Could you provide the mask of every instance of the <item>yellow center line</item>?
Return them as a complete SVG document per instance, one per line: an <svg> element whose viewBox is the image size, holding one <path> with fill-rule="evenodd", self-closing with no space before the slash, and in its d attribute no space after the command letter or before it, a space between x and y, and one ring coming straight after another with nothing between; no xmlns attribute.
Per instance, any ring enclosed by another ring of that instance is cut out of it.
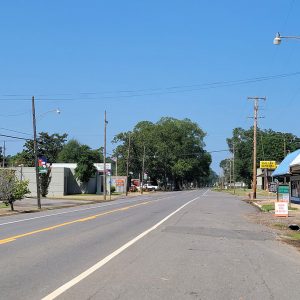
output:
<svg viewBox="0 0 300 300"><path fill-rule="evenodd" d="M116 212L125 211L132 208L150 203L152 201L147 201L145 202L144 202L117 209L112 210L97 214L87 217L59 224L53 226L40 229L22 234L21 234L3 239L0 240L0 244L3 244L11 242L16 240L17 239L32 235L39 233L56 229L65 226L81 222L85 222L91 220L92 220L98 217L114 213Z"/></svg>

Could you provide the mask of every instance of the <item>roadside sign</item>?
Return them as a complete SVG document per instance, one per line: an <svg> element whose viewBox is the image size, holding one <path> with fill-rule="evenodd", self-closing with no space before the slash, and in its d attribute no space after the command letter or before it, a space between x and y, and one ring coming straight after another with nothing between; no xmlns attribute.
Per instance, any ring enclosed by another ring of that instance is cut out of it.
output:
<svg viewBox="0 0 300 300"><path fill-rule="evenodd" d="M278 185L277 192L277 201L284 202L290 202L290 196L289 189L289 185Z"/></svg>
<svg viewBox="0 0 300 300"><path fill-rule="evenodd" d="M260 161L260 168L263 169L276 169L277 167L276 161Z"/></svg>
<svg viewBox="0 0 300 300"><path fill-rule="evenodd" d="M275 216L280 217L288 217L288 202L275 202Z"/></svg>
<svg viewBox="0 0 300 300"><path fill-rule="evenodd" d="M268 185L269 192L277 193L277 183L275 182L270 182Z"/></svg>
<svg viewBox="0 0 300 300"><path fill-rule="evenodd" d="M48 172L48 167L47 160L45 156L41 156L39 157L38 158L38 173L41 174L47 174Z"/></svg>
<svg viewBox="0 0 300 300"><path fill-rule="evenodd" d="M124 186L125 184L123 179L116 179L115 182L116 186Z"/></svg>

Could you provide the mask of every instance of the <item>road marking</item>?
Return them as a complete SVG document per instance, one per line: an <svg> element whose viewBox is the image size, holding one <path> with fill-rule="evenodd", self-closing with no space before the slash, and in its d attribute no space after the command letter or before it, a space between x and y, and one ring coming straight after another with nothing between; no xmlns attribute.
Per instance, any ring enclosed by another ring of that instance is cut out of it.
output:
<svg viewBox="0 0 300 300"><path fill-rule="evenodd" d="M121 205L123 204L137 202L142 200L144 199L136 199L138 200L133 200L115 203L111 203L94 206L86 208L79 209L68 211L51 214L46 215L42 216L39 216L13 221L2 223L0 225L1 226L17 223L33 220L38 219L54 216L66 214L75 212L79 212L93 209L116 205ZM166 197L155 199L157 200L161 200L171 198L176 196L171 196L173 197ZM148 197L145 199L149 199L151 197Z"/></svg>
<svg viewBox="0 0 300 300"><path fill-rule="evenodd" d="M115 212L124 211L132 208L151 203L151 201L147 201L145 202L144 202L116 209L104 212L87 217L82 218L75 220L58 224L53 226L40 229L10 237L3 239L0 240L0 244L3 244L11 242L16 240L17 239L32 235L43 232L52 230L69 225L81 222L84 222L95 219L95 218L106 215L111 214Z"/></svg>
<svg viewBox="0 0 300 300"><path fill-rule="evenodd" d="M209 189L207 189L202 195L202 196L206 196L207 192L208 194Z"/></svg>
<svg viewBox="0 0 300 300"><path fill-rule="evenodd" d="M148 234L153 231L162 224L186 206L200 198L196 197L183 205L170 214L150 228L137 236L116 250L101 260L91 267L57 289L48 295L41 299L44 300L50 300L54 299L75 285L96 271L102 267L111 260L118 255L134 244Z"/></svg>

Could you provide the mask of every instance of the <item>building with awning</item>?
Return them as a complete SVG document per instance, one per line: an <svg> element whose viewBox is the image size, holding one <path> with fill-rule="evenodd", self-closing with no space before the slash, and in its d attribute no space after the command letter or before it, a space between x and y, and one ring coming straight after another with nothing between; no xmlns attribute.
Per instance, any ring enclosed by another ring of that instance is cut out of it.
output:
<svg viewBox="0 0 300 300"><path fill-rule="evenodd" d="M291 162L290 167L290 173L293 174L300 174L300 155L299 155Z"/></svg>
<svg viewBox="0 0 300 300"><path fill-rule="evenodd" d="M300 203L300 149L297 150L287 155L285 158L279 165L272 174L272 177L279 178L287 178L290 183L290 198L292 202L296 203Z"/></svg>
<svg viewBox="0 0 300 300"><path fill-rule="evenodd" d="M289 177L292 175L291 171L290 166L294 164L294 162L299 161L300 161L300 149L288 154L284 159L278 166L272 174L272 177Z"/></svg>

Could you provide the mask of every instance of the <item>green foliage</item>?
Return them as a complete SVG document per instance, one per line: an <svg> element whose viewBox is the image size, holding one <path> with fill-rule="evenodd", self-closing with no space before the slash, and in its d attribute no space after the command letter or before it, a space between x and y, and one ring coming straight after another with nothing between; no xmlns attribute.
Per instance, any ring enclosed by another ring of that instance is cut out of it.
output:
<svg viewBox="0 0 300 300"><path fill-rule="evenodd" d="M13 170L5 169L0 169L0 201L1 201L7 205L11 205L11 210L15 210L13 205L14 201L22 199L26 194L31 193L28 189L28 187L29 181L21 181L15 176L15 172Z"/></svg>
<svg viewBox="0 0 300 300"><path fill-rule="evenodd" d="M19 200L23 198L24 198L25 195L30 193L29 188L28 190L29 180L25 180L21 181L17 179L16 178L13 192L13 200Z"/></svg>
<svg viewBox="0 0 300 300"><path fill-rule="evenodd" d="M40 178L40 187L41 195L44 197L46 197L48 193L48 189L51 179L50 175L50 171L48 171L48 173L39 174Z"/></svg>
<svg viewBox="0 0 300 300"><path fill-rule="evenodd" d="M50 135L45 132L40 132L37 139L38 155L41 156L45 156L50 164L51 163L56 162L58 157L59 152L61 151L65 142L67 138L67 134L65 133L61 135L56 133ZM16 166L22 164L25 166L34 167L34 151L33 140L27 140L23 147L23 151L17 154L11 158L11 163Z"/></svg>
<svg viewBox="0 0 300 300"><path fill-rule="evenodd" d="M77 166L75 169L75 177L83 183L87 183L91 177L95 175L96 171L96 169L94 165L93 166L95 156L93 151L86 145L82 145L80 150L81 152L80 157L79 157L77 162Z"/></svg>
<svg viewBox="0 0 300 300"><path fill-rule="evenodd" d="M134 177L138 177L142 170L143 153L145 148L145 171L153 181L159 180L166 188L168 183L172 182L180 188L193 181L199 185L204 181L203 178L207 178L210 173L211 156L203 149L205 145L204 141L205 134L197 124L188 119L180 120L174 118L164 117L156 123L145 121L140 122L133 128L132 132L124 132L115 136L113 142L118 144L114 156L118 156L118 166L119 174L126 175L126 167L130 136L130 148L129 165Z"/></svg>
<svg viewBox="0 0 300 300"><path fill-rule="evenodd" d="M259 162L263 160L274 160L280 163L288 152L292 152L300 147L300 138L290 133L276 132L270 129L266 130L262 130L258 129L257 134L257 165L259 168ZM227 139L227 144L232 154L233 152L233 144L235 148L235 168L236 180L245 182L250 187L253 171L252 167L253 161L253 127L247 130L240 128L234 128L232 137ZM225 175L229 173L229 159L221 161L220 166L223 170Z"/></svg>
<svg viewBox="0 0 300 300"><path fill-rule="evenodd" d="M110 189L111 194L115 192L116 191L116 187L115 186L111 186Z"/></svg>
<svg viewBox="0 0 300 300"><path fill-rule="evenodd" d="M58 155L58 159L57 160L58 162L71 163L76 163L79 161L82 154L88 146L80 144L77 140L73 139L72 139L65 144L62 149ZM98 162L102 162L103 160L102 148L95 150L91 150L90 148L90 153L91 159L94 163Z"/></svg>
<svg viewBox="0 0 300 300"><path fill-rule="evenodd" d="M87 183L92 176L96 174L96 169L92 163L103 161L102 149L94 150L90 149L90 147L84 144L80 144L77 140L73 139L66 143L63 147L61 151L58 155L58 161L62 162L71 163L77 163L77 167L75 170L75 177L83 183Z"/></svg>

